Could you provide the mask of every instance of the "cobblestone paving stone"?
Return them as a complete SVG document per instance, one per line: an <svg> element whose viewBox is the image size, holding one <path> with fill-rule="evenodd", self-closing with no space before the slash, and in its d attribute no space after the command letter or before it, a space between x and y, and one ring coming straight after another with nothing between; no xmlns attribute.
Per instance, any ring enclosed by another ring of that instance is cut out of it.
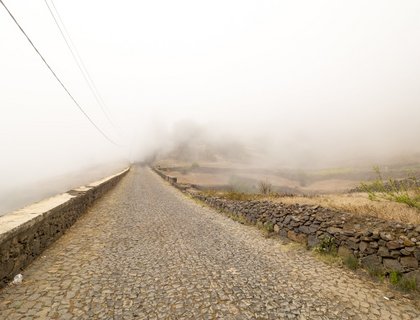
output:
<svg viewBox="0 0 420 320"><path fill-rule="evenodd" d="M245 319L420 319L420 312L407 300L385 300L381 287L367 283L350 272L327 265L315 259L306 251L288 250L277 240L264 238L256 228L244 226L225 217L186 198L148 169L137 166L116 187L94 205L68 232L49 248L24 271L24 282L20 285L7 287L0 291L0 319Z"/></svg>

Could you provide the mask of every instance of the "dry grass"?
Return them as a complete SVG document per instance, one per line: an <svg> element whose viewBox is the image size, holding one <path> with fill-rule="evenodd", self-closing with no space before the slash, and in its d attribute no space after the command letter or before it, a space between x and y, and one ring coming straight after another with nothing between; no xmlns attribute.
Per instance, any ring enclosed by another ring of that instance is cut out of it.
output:
<svg viewBox="0 0 420 320"><path fill-rule="evenodd" d="M357 215L364 216L371 216L383 219L396 221L401 223L420 224L420 215L419 211L404 204L387 201L373 201L369 200L366 194L360 193L353 193L355 194L331 195L324 195L309 197L296 196L294 197L268 197L265 199L275 202L282 202L288 204L296 204L319 205L324 207Z"/></svg>

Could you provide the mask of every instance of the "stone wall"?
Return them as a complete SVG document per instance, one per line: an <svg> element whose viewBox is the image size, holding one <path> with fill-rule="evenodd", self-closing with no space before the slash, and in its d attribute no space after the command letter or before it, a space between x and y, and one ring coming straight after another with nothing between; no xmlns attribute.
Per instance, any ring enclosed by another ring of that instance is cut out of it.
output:
<svg viewBox="0 0 420 320"><path fill-rule="evenodd" d="M64 233L91 204L118 183L119 180L130 170L128 169L117 174L86 186L71 190L66 193L53 197L0 217L0 288L5 285L18 273L36 258L46 248Z"/></svg>
<svg viewBox="0 0 420 320"><path fill-rule="evenodd" d="M373 271L381 271L385 272L396 271L403 273L410 277L416 277L418 286L420 283L420 226L410 225L389 221L367 216L355 216L344 212L340 212L317 206L295 204L291 205L266 201L244 201L230 200L214 196L209 196L196 190L174 183L179 189L204 202L213 208L243 217L249 222L268 226L281 236L285 237L311 247L318 245L321 241L327 237L334 239L339 254L343 256L352 255L359 259L362 266ZM161 171L159 175L165 175Z"/></svg>

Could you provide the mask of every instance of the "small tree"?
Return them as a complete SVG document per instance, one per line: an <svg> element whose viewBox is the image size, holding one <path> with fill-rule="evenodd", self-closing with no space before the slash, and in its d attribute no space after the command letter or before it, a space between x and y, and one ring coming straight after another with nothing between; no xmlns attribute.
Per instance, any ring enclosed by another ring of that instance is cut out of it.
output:
<svg viewBox="0 0 420 320"><path fill-rule="evenodd" d="M260 181L258 185L259 192L262 194L267 195L271 194L272 192L272 184L266 180L264 181Z"/></svg>

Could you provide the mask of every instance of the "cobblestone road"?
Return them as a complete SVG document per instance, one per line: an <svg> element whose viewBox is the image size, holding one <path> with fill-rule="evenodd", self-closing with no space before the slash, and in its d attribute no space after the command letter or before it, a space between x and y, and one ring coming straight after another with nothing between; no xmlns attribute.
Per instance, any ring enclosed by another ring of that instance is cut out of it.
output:
<svg viewBox="0 0 420 320"><path fill-rule="evenodd" d="M23 272L25 281L20 285L7 287L0 292L0 319L50 319L298 319L420 319L420 314L408 301L386 300L380 287L362 280L351 273L319 262L305 251L288 250L277 240L264 238L256 228L241 225L186 198L148 169L139 167L132 170L117 187L100 200L61 238Z"/></svg>

